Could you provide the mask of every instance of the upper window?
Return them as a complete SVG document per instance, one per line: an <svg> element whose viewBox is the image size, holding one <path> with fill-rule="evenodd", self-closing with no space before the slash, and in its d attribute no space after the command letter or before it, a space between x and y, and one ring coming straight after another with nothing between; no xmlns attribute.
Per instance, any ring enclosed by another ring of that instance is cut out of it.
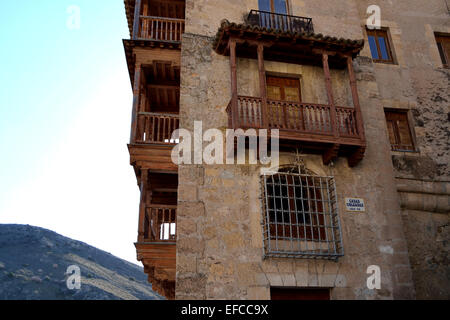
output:
<svg viewBox="0 0 450 320"><path fill-rule="evenodd" d="M367 30L369 44L373 60L375 62L394 63L393 55L389 41L388 32L385 30L378 30Z"/></svg>
<svg viewBox="0 0 450 320"><path fill-rule="evenodd" d="M288 14L288 0L259 0L259 10L264 11L282 14Z"/></svg>
<svg viewBox="0 0 450 320"><path fill-rule="evenodd" d="M386 110L385 112L389 135L392 151L413 151L415 150L411 132L408 120L408 116L407 111L400 111Z"/></svg>
<svg viewBox="0 0 450 320"><path fill-rule="evenodd" d="M437 45L441 59L442 62L444 67L450 67L450 36L448 35L436 35L436 39Z"/></svg>
<svg viewBox="0 0 450 320"><path fill-rule="evenodd" d="M343 255L343 250L340 231L340 225L337 208L334 178L330 177L323 177L315 175L301 167L289 167L276 173L263 176L264 243L265 255L269 257L289 257L335 259Z"/></svg>

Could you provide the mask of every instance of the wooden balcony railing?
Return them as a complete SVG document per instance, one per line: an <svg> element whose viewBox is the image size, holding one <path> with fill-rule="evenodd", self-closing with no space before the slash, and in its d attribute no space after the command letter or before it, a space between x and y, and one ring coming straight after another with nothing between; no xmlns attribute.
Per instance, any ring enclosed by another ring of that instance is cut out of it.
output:
<svg viewBox="0 0 450 320"><path fill-rule="evenodd" d="M266 129L276 129L295 132L333 136L334 134L334 126L331 120L331 107L327 105L269 100L267 102L267 121L268 125ZM230 128L232 123L233 117L237 117L237 124L238 128L246 129L251 128L264 128L264 115L262 111L262 99L253 97L238 96L237 103L237 113L235 116L232 111L231 102L228 106L227 110L229 117L229 122ZM339 135L352 138L359 138L354 108L342 107L336 107L336 124Z"/></svg>
<svg viewBox="0 0 450 320"><path fill-rule="evenodd" d="M179 128L179 116L175 114L152 113L146 112L140 112L137 116L137 124L136 135L134 141L135 143L154 144L174 144L177 142L172 139L172 132Z"/></svg>
<svg viewBox="0 0 450 320"><path fill-rule="evenodd" d="M184 32L185 24L185 20L181 19L147 16L140 16L140 22L138 36L139 39L159 41L172 42L181 42L181 36Z"/></svg>
<svg viewBox="0 0 450 320"><path fill-rule="evenodd" d="M313 23L311 18L295 16L264 11L256 10L251 10L247 18L247 24L251 25L256 26L264 27L272 29L277 29L284 32L306 32L313 33L314 31Z"/></svg>
<svg viewBox="0 0 450 320"><path fill-rule="evenodd" d="M176 212L177 206L161 205L151 205L147 207L145 212L144 231L144 242L176 242Z"/></svg>

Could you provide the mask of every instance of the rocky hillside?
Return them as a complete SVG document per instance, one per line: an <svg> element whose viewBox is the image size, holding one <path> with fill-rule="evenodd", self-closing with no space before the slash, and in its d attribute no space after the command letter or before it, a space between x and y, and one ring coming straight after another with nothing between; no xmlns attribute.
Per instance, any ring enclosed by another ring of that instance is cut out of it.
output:
<svg viewBox="0 0 450 320"><path fill-rule="evenodd" d="M20 225L0 225L0 300L22 299L31 300L104 300L119 299L130 300L143 299L147 300L162 299L152 289L142 268L84 243L67 238L48 230L36 227ZM70 275L66 274L67 268L74 265L79 266L81 273L81 288L70 290L66 283Z"/></svg>

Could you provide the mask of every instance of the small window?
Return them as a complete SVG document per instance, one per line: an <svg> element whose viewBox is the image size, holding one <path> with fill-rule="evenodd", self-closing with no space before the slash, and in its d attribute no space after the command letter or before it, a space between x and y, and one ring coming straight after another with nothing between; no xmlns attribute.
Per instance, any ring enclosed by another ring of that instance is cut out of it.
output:
<svg viewBox="0 0 450 320"><path fill-rule="evenodd" d="M385 112L389 135L392 151L415 151L411 132L408 120L408 116L407 111L398 111L386 110Z"/></svg>
<svg viewBox="0 0 450 320"><path fill-rule="evenodd" d="M436 41L440 56L443 66L447 68L450 67L450 36L446 35L436 35Z"/></svg>
<svg viewBox="0 0 450 320"><path fill-rule="evenodd" d="M334 178L330 177L323 177L315 175L302 167L288 167L275 174L263 175L264 225L264 245L266 257L283 257L329 259L334 260L343 255L343 249L341 239L339 216L338 218Z"/></svg>
<svg viewBox="0 0 450 320"><path fill-rule="evenodd" d="M385 30L367 30L369 46L371 51L373 61L375 62L394 63L393 55L389 41L388 32Z"/></svg>

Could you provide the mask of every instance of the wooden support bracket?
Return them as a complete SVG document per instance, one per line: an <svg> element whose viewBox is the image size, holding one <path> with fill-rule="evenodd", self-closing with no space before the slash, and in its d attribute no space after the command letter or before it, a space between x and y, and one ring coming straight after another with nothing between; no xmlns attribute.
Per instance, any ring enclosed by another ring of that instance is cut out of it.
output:
<svg viewBox="0 0 450 320"><path fill-rule="evenodd" d="M335 144L333 145L323 153L322 157L324 165L328 165L334 160L338 157L338 154L340 146L339 144Z"/></svg>

